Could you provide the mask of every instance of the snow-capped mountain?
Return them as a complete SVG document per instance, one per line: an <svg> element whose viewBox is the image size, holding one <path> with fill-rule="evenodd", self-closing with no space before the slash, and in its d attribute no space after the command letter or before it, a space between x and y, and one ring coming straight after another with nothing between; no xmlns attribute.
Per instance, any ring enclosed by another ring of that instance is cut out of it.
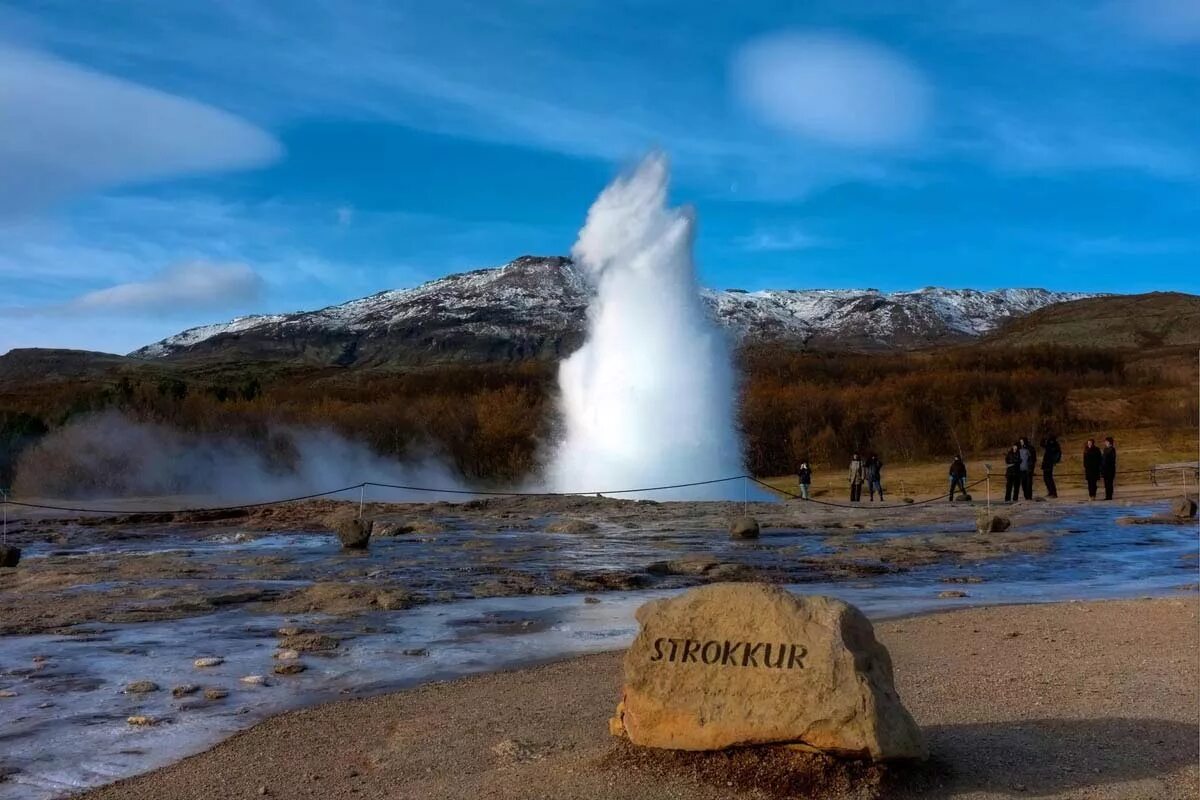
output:
<svg viewBox="0 0 1200 800"><path fill-rule="evenodd" d="M387 291L316 311L241 317L226 323L192 328L129 354L138 358L295 359L336 365L556 358L570 353L582 339L591 288L581 271L567 258L524 256L502 267L452 275L411 289ZM1091 296L1029 288L987 291L928 288L914 291L886 293L875 290L702 290L702 297L715 319L739 340L777 340L823 347L862 348L916 347L967 340L986 333L1005 320L1056 303Z"/></svg>

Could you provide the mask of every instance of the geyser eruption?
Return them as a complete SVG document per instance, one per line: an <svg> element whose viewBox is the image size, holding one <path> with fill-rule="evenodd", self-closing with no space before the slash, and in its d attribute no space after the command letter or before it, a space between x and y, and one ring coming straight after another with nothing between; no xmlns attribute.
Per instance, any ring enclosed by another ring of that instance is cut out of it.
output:
<svg viewBox="0 0 1200 800"><path fill-rule="evenodd" d="M735 422L735 385L729 344L708 318L701 303L692 256L694 218L690 209L667 208L668 166L663 156L654 154L606 188L592 206L572 254L597 289L588 311L588 334L584 345L561 365L558 380L566 433L551 465L550 476L555 491L574 492L623 489L693 482L742 474L742 454ZM679 498L742 497L743 487L738 481L653 494Z"/></svg>

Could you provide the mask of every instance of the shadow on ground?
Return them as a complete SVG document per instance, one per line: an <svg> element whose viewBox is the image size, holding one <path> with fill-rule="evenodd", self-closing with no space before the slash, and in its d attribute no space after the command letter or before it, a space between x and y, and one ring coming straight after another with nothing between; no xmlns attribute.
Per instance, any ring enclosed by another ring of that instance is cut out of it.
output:
<svg viewBox="0 0 1200 800"><path fill-rule="evenodd" d="M1033 797L1093 789L1114 784L1164 777L1200 760L1200 725L1157 719L1104 718L1071 720L1041 719L926 727L932 757L930 765L912 775L912 781L901 781L899 796L926 797L949 797L973 790ZM1175 787L1180 796L1195 795L1200 787Z"/></svg>

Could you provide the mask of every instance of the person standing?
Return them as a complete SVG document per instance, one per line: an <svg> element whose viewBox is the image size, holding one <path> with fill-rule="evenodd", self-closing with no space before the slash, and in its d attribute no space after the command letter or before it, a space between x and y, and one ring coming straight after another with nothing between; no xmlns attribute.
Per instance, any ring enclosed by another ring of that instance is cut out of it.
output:
<svg viewBox="0 0 1200 800"><path fill-rule="evenodd" d="M798 478L801 498L808 501L812 476L812 470L806 458L800 464L798 468Z"/></svg>
<svg viewBox="0 0 1200 800"><path fill-rule="evenodd" d="M1105 500L1112 500L1117 466L1117 453L1113 437L1105 437L1105 445L1101 453L1101 476L1103 480L1105 493Z"/></svg>
<svg viewBox="0 0 1200 800"><path fill-rule="evenodd" d="M1021 488L1025 500L1032 500L1033 475L1037 459L1036 450L1026 437L1021 437L1018 442L1020 459Z"/></svg>
<svg viewBox="0 0 1200 800"><path fill-rule="evenodd" d="M949 494L949 500L953 502L956 488L959 490L964 497L967 495L965 484L967 473L965 462L963 460L961 454L955 456L949 469L949 479L950 483Z"/></svg>
<svg viewBox="0 0 1200 800"><path fill-rule="evenodd" d="M1005 462L1006 466L1005 473L1006 480L1005 497L1005 502L1015 502L1019 500L1021 481L1019 445L1015 442L1005 455Z"/></svg>
<svg viewBox="0 0 1200 800"><path fill-rule="evenodd" d="M1103 461L1103 456L1094 439L1087 439L1083 453L1083 464L1089 499L1096 500L1097 484L1101 476ZM1115 465L1115 454L1114 456L1114 467Z"/></svg>
<svg viewBox="0 0 1200 800"><path fill-rule="evenodd" d="M858 453L854 453L851 460L848 473L850 484L850 498L851 502L858 502L861 498L861 491L864 478L864 465Z"/></svg>
<svg viewBox="0 0 1200 800"><path fill-rule="evenodd" d="M873 454L868 457L864 467L864 477L867 485L870 498L873 503L876 492L878 492L880 501L884 502L884 495L881 481L882 477L882 463L877 454Z"/></svg>
<svg viewBox="0 0 1200 800"><path fill-rule="evenodd" d="M1043 452L1042 459L1042 466L1043 478L1048 498L1057 498L1057 489L1054 474L1054 467L1061 461L1062 453L1061 447L1055 435L1049 435L1042 443Z"/></svg>

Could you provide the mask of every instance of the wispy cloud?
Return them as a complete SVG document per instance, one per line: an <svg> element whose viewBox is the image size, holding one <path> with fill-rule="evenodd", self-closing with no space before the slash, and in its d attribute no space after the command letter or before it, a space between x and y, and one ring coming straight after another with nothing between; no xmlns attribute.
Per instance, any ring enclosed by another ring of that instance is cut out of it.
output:
<svg viewBox="0 0 1200 800"><path fill-rule="evenodd" d="M230 310L252 304L260 298L263 286L263 279L245 264L219 264L204 262L190 262L169 267L148 280L121 284L86 293L63 304L63 311L104 314L143 313L168 316L200 310Z"/></svg>
<svg viewBox="0 0 1200 800"><path fill-rule="evenodd" d="M737 99L757 120L791 134L837 146L860 147L888 147L916 142L925 131L930 110L930 93L926 80L915 67L889 49L862 39L841 35L783 31L748 42L736 55L732 64L732 84Z"/></svg>
<svg viewBox="0 0 1200 800"><path fill-rule="evenodd" d="M43 207L46 203L82 192L119 185L201 173L258 166L277 158L282 150L271 134L217 108L79 67L44 54L0 45L0 103L5 119L0 128L0 172L5 184L0 196L0 214L23 213Z"/></svg>
<svg viewBox="0 0 1200 800"><path fill-rule="evenodd" d="M736 240L737 247L748 252L779 252L800 251L831 246L830 242L797 227L784 227L782 228L761 228L748 235Z"/></svg>
<svg viewBox="0 0 1200 800"><path fill-rule="evenodd" d="M1148 38L1171 44L1184 44L1200 41L1200 3L1195 0L1113 0L1107 8L1116 18L1132 27L1134 31Z"/></svg>

